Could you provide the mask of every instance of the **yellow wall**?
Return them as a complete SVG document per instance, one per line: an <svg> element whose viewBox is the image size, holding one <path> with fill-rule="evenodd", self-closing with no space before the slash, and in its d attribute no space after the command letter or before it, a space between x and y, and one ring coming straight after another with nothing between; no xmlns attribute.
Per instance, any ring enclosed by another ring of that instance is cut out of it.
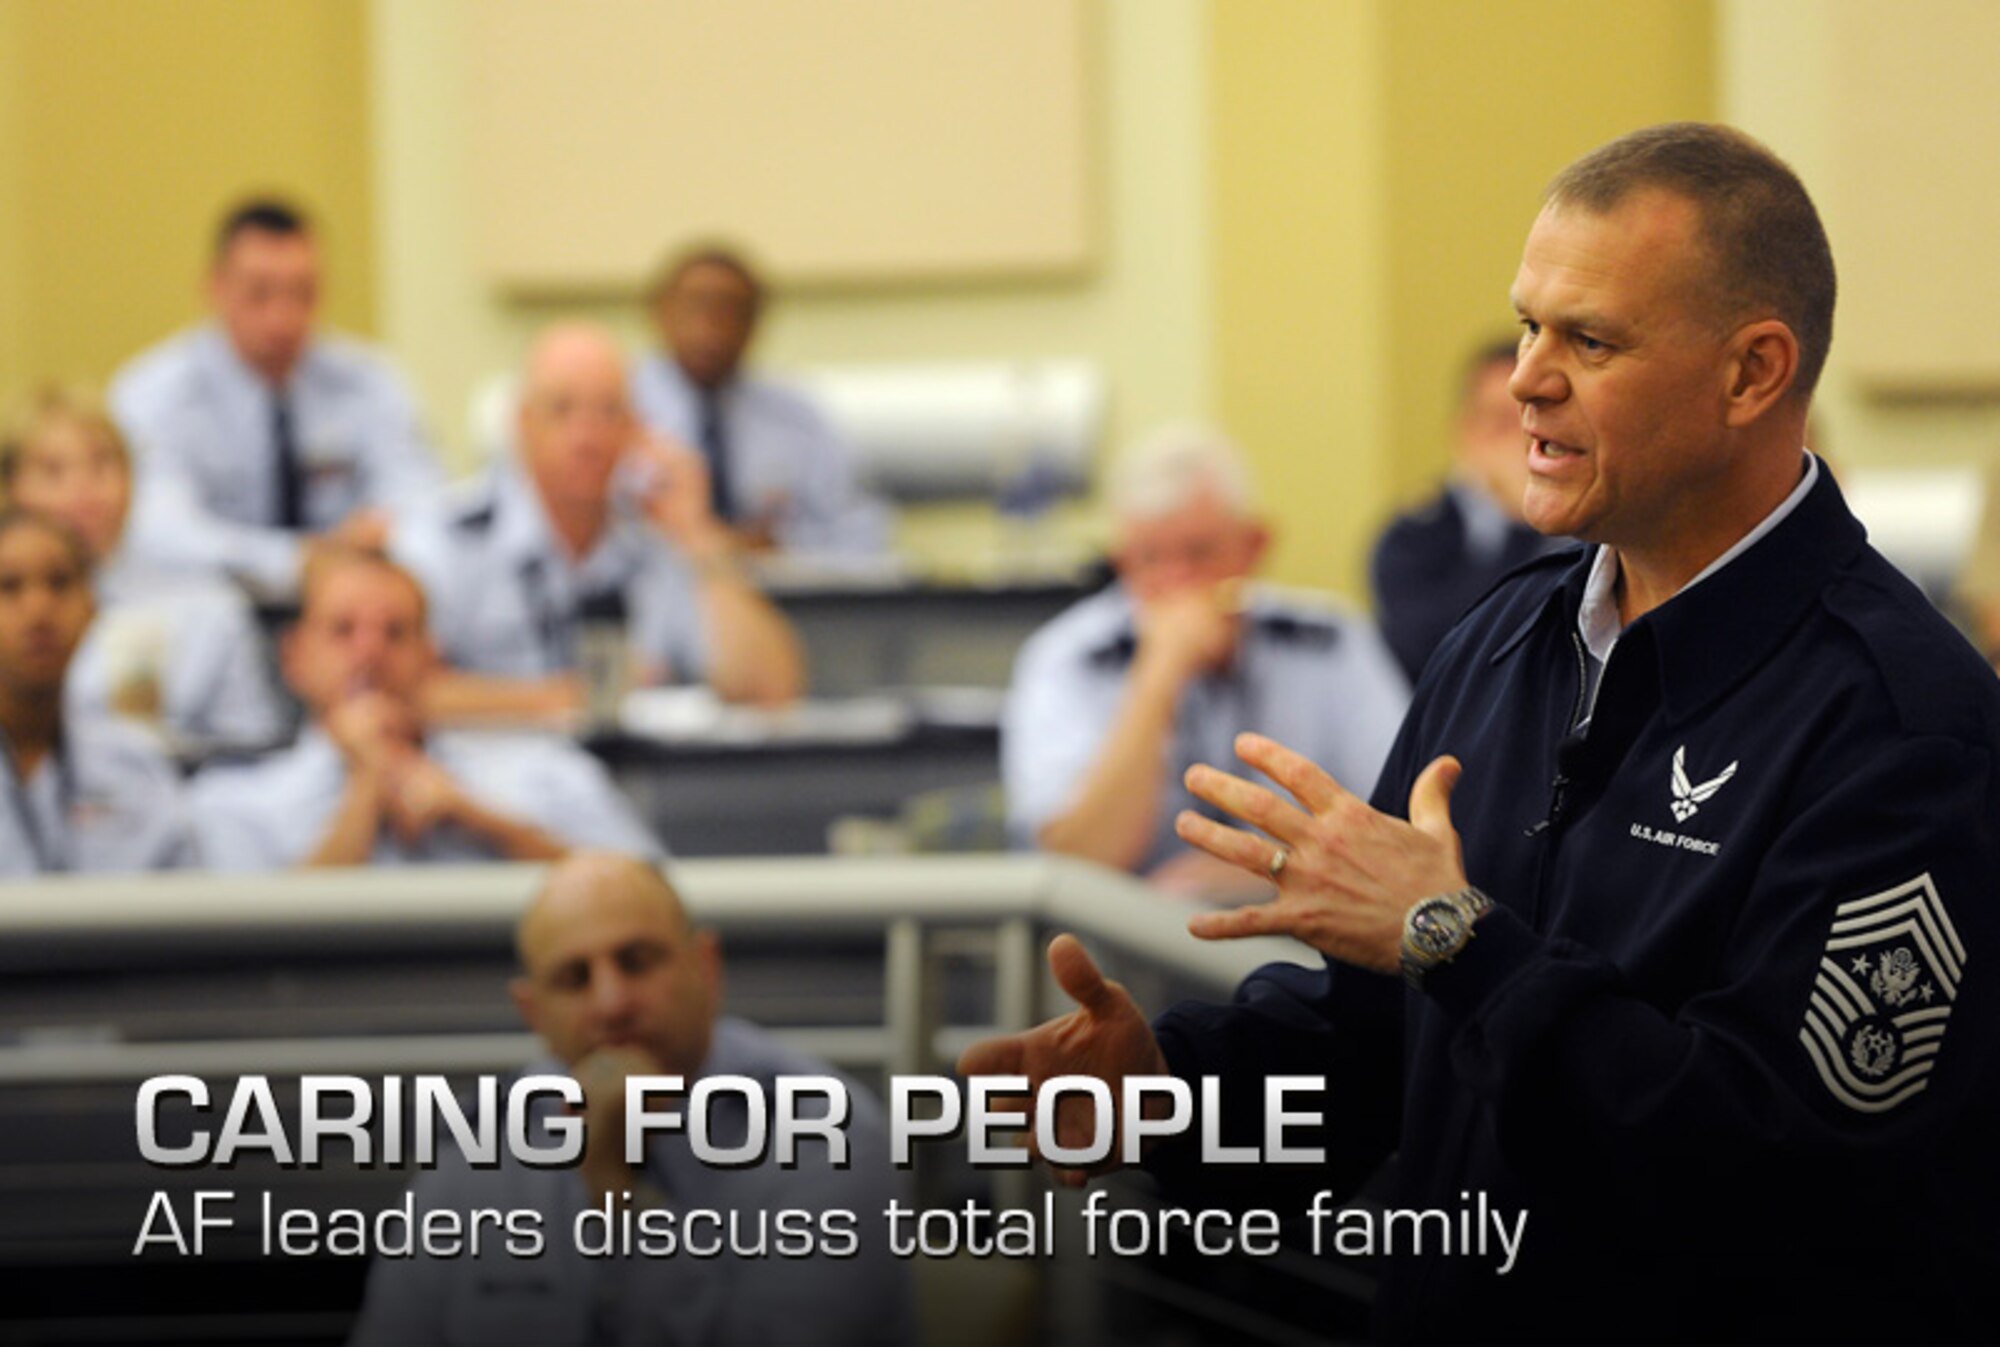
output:
<svg viewBox="0 0 2000 1347"><path fill-rule="evenodd" d="M1389 510L1432 487L1447 463L1455 372L1469 347L1512 326L1507 290L1543 184L1566 162L1591 146L1650 121L1713 116L1712 12L1698 0L1633 0L1609 10L1582 0L1526 0L1502 6L1454 0L1354 0L1339 4L1288 1L1211 6L1217 405L1257 453L1280 540L1274 566L1281 579L1364 593L1366 548Z"/></svg>
<svg viewBox="0 0 2000 1347"><path fill-rule="evenodd" d="M1098 234L1096 264L1080 279L825 288L782 295L760 340L759 356L773 367L842 361L994 359L1084 355L1103 366L1112 392L1112 439L1167 419L1206 415L1210 408L1204 13L1202 0L1104 0L1093 6ZM470 0L374 0L370 7L376 138L376 203L384 241L378 299L384 337L399 351L427 399L440 435L463 463L465 402L481 376L513 366L534 329L560 313L582 311L611 323L636 346L647 340L636 300L528 301L501 296L482 284L465 247L471 196L466 180L463 33L479 12ZM904 540L927 554L992 547L986 511L932 510L912 521Z"/></svg>
<svg viewBox="0 0 2000 1347"><path fill-rule="evenodd" d="M249 4L236 0L6 0L0 32L0 182L13 220L0 235L0 274L11 274L8 329L0 328L0 354L9 384L50 376L103 380L125 356L196 315L209 234L221 208L248 190L276 190L296 197L319 217L330 255L329 315L336 323L364 330L372 327L374 245L369 194L362 0L290 0L283 4Z"/></svg>
<svg viewBox="0 0 2000 1347"><path fill-rule="evenodd" d="M1211 7L1214 332L1218 413L1251 452L1276 537L1271 569L1279 579L1358 592L1352 557L1384 498L1388 406L1382 390L1391 364L1382 326L1387 304L1381 75L1382 15L1378 4L1286 1Z"/></svg>
<svg viewBox="0 0 2000 1347"><path fill-rule="evenodd" d="M1874 8L1845 0L1721 0L1723 116L1762 138L1798 171L1820 207L1839 267L1852 261L1842 242L1856 209L1882 211L1885 201L1911 221L1910 238L1921 245L1924 219L1953 208L1950 200L1913 201L1889 195L1889 183L1877 180L1876 163L1849 155L1838 134L1834 98L1869 77L1868 51L1856 47L1857 21L1880 19ZM1874 394L1849 371L1842 335L1854 314L1844 307L1836 312L1835 338L1813 411L1817 446L1829 448L1838 465L1906 467L1973 463L2000 464L2000 398ZM1950 51L1966 37L1954 23L1957 6L1903 5L1891 11L1906 39ZM1953 193L1994 193L1993 177L1984 164L1965 164ZM1894 98L1891 86L1875 96Z"/></svg>
<svg viewBox="0 0 2000 1347"><path fill-rule="evenodd" d="M1703 0L1528 0L1504 5L1448 0L1397 0L1386 6L1388 208L1391 226L1388 344L1393 355L1389 388L1394 407L1389 445L1394 488L1405 501L1429 489L1447 460L1456 376L1466 352L1489 335L1506 335L1515 325L1507 294L1544 185L1570 160L1626 131L1665 120L1708 120L1715 116L1713 9Z"/></svg>
<svg viewBox="0 0 2000 1347"><path fill-rule="evenodd" d="M28 346L26 313L27 293L27 212L19 207L25 200L22 188L26 158L22 124L24 109L17 93L23 77L22 10L17 4L0 3L0 399L12 394L26 377L31 355Z"/></svg>

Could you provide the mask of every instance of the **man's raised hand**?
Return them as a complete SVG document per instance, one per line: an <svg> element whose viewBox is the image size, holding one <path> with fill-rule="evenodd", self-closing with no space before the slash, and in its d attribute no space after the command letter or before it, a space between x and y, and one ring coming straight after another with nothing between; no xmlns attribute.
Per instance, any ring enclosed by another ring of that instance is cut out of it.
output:
<svg viewBox="0 0 2000 1347"><path fill-rule="evenodd" d="M1024 1032L986 1040L965 1051L957 1067L963 1076L1026 1075L1031 1091L1039 1091L1050 1079L1065 1075L1093 1076L1110 1084L1114 1099L1121 1096L1124 1077L1136 1075L1161 1076L1171 1074L1148 1020L1123 985L1105 979L1079 940L1066 933L1052 940L1047 959L1057 983L1079 1008ZM1093 1105L1088 1099L1071 1094L1063 1096L1056 1115L1056 1139L1063 1147L1086 1147L1097 1133ZM1118 1167L1115 1159L1090 1170L1054 1169L1059 1183L1080 1187L1090 1175Z"/></svg>

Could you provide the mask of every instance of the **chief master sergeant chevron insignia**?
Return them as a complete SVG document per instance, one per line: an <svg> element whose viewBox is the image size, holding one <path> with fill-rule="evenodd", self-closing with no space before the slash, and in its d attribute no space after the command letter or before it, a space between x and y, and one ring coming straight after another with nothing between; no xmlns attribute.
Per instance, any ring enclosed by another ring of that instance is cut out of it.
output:
<svg viewBox="0 0 2000 1347"><path fill-rule="evenodd" d="M1962 980L1967 955L1928 873L1878 894L1839 905L1809 1000L1800 1039L1825 1084L1838 1100L1859 1112L1886 1112L1925 1088Z"/></svg>
<svg viewBox="0 0 2000 1347"><path fill-rule="evenodd" d="M1709 799L1734 776L1739 764L1734 760L1717 776L1698 785L1691 785L1685 769L1685 744L1677 748L1672 763L1671 783L1674 797L1670 806L1677 822L1684 822L1698 811L1698 806Z"/></svg>

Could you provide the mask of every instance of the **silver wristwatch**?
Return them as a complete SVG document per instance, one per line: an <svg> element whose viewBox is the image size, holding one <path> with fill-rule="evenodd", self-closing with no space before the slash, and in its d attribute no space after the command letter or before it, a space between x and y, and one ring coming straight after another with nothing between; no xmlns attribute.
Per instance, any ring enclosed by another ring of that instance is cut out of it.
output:
<svg viewBox="0 0 2000 1347"><path fill-rule="evenodd" d="M1401 966L1405 982L1421 991L1427 973L1458 956L1471 941L1476 920L1494 905L1478 888L1469 888L1425 898L1413 907L1406 916L1401 943Z"/></svg>

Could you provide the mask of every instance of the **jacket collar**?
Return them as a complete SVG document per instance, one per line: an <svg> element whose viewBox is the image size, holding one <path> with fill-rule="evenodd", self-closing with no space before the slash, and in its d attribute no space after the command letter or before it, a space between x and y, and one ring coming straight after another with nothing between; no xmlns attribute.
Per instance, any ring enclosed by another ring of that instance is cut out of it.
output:
<svg viewBox="0 0 2000 1347"><path fill-rule="evenodd" d="M1648 629L1657 655L1663 700L1670 722L1686 718L1768 659L1838 573L1850 565L1866 546L1866 531L1849 509L1831 473L1822 469L1818 481L1797 508L1765 537L1721 569L1628 626L1624 640L1642 626ZM1545 622L1556 622L1562 631L1574 628L1594 552L1584 548L1497 650L1491 662L1497 664Z"/></svg>

